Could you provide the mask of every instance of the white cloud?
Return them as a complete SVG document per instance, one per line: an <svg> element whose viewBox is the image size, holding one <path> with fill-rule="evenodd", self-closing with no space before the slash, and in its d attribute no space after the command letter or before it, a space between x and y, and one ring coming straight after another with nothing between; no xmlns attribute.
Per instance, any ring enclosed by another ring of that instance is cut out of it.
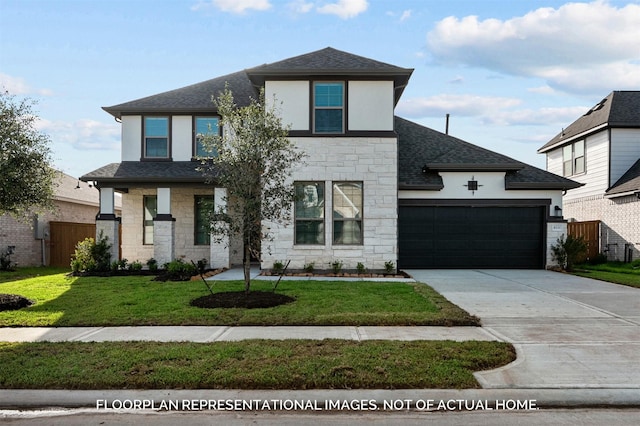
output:
<svg viewBox="0 0 640 426"><path fill-rule="evenodd" d="M309 12L313 9L314 5L312 2L307 2L303 0L296 0L291 2L287 5L289 9L289 10L295 14L305 14Z"/></svg>
<svg viewBox="0 0 640 426"><path fill-rule="evenodd" d="M323 14L332 14L344 19L352 18L367 10L368 6L367 0L339 0L336 2L323 5L316 8L317 12Z"/></svg>
<svg viewBox="0 0 640 426"><path fill-rule="evenodd" d="M535 109L526 109L497 111L493 114L482 117L483 124L502 125L534 125L547 126L551 124L565 125L574 121L587 111L589 107L576 106L578 107L550 107Z"/></svg>
<svg viewBox="0 0 640 426"><path fill-rule="evenodd" d="M411 17L412 14L412 10L405 10L400 17L400 22L403 22Z"/></svg>
<svg viewBox="0 0 640 426"><path fill-rule="evenodd" d="M109 124L88 119L81 119L74 122L52 121L44 119L40 119L37 123L36 127L41 131L49 135L54 144L69 145L80 150L120 150L120 126L115 123Z"/></svg>
<svg viewBox="0 0 640 426"><path fill-rule="evenodd" d="M212 0L209 2L205 2L201 1L190 9L194 10L198 10L207 8L212 6L224 12L227 12L235 14L243 14L249 10L254 10L261 11L268 10L271 6L269 0Z"/></svg>
<svg viewBox="0 0 640 426"><path fill-rule="evenodd" d="M474 95L441 94L425 98L415 98L400 101L397 107L397 111L399 115L415 118L426 117L436 117L443 116L448 113L460 116L481 116L490 115L494 112L506 108L513 107L520 104L520 100L514 98L496 97L486 97Z"/></svg>
<svg viewBox="0 0 640 426"><path fill-rule="evenodd" d="M481 67L510 74L544 78L550 87L571 91L606 91L640 86L640 43L640 4L631 4L618 8L603 0L589 3L568 3L558 8L541 8L508 20L491 19L479 20L477 16L449 17L441 20L427 36L428 49L435 60L444 63Z"/></svg>
<svg viewBox="0 0 640 426"><path fill-rule="evenodd" d="M14 77L6 74L0 73L0 89L3 91L7 91L13 95L33 95L50 96L54 93L48 89L39 89L33 88L27 84L23 78L18 77Z"/></svg>

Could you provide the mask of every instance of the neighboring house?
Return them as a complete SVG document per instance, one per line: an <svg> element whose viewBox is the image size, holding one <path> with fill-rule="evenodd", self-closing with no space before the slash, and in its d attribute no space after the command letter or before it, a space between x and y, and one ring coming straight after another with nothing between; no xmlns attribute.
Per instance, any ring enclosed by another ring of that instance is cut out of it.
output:
<svg viewBox="0 0 640 426"><path fill-rule="evenodd" d="M198 135L211 131L219 132L219 119L211 99L229 85L239 106L245 105L264 88L267 100L275 98L284 123L292 126L288 137L307 154L306 164L294 171L293 180L299 200L294 203L294 221L286 227L266 223L276 240L263 244L261 267L270 269L275 261L291 260L290 268L302 268L312 262L316 269L328 269L331 262L342 261L345 268L355 268L360 261L368 269L381 270L388 261L403 268L430 267L463 267L542 268L550 264L550 247L566 229L566 223L555 214L562 208L562 191L579 186L574 182L394 116L394 110L413 71L330 48L325 49L234 73L179 89L104 108L122 124L122 162L104 166L83 176L81 180L97 182L101 197L97 228L115 239L119 219L113 209L114 192L123 193L121 253L126 259L143 261L153 256L160 263L179 257L196 260L206 258L212 266L228 266L242 262L237 240L226 244L214 244L207 233L207 211L223 204L225 189L206 184L194 158L201 152Z"/></svg>
<svg viewBox="0 0 640 426"><path fill-rule="evenodd" d="M580 188L569 190L563 198L564 216L575 222L600 220L600 252L605 253L610 260L628 260L640 258L640 91L614 91L537 151L546 154L548 171L563 175L583 184Z"/></svg>
<svg viewBox="0 0 640 426"><path fill-rule="evenodd" d="M45 213L41 215L35 215L27 222L17 220L9 214L0 216L0 251L5 252L9 247L13 247L12 251L11 260L21 266L34 266L49 265L52 260L60 266L68 266L70 262L70 256L73 252L61 245L61 241L57 239L51 240L52 226L63 230L67 235L61 236L61 240L66 240L77 232L86 233L86 225L90 225L91 232L87 236L96 233L93 229L99 204L99 190L66 174L60 173L54 187L54 211ZM120 211L120 197L117 197L116 211ZM78 241L70 241L71 246Z"/></svg>

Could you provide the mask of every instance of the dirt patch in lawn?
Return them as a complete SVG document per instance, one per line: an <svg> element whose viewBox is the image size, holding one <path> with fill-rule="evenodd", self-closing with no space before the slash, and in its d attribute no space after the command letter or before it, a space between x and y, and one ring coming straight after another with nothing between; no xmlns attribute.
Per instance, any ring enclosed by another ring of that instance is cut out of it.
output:
<svg viewBox="0 0 640 426"><path fill-rule="evenodd" d="M19 295L9 294L0 294L0 311L15 310L30 306L34 302L24 297Z"/></svg>
<svg viewBox="0 0 640 426"><path fill-rule="evenodd" d="M240 308L251 309L268 308L290 303L296 301L292 297L272 292L254 291L247 293L242 291L238 292L224 292L206 295L192 300L190 304L193 306L203 308Z"/></svg>

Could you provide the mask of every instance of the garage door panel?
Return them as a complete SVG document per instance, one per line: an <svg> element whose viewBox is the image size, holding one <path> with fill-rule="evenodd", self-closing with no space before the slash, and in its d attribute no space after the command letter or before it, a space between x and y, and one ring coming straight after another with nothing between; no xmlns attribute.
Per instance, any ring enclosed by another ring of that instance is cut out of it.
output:
<svg viewBox="0 0 640 426"><path fill-rule="evenodd" d="M401 206L399 210L399 266L405 268L541 268L543 264L543 251L544 207L520 207L418 206Z"/></svg>

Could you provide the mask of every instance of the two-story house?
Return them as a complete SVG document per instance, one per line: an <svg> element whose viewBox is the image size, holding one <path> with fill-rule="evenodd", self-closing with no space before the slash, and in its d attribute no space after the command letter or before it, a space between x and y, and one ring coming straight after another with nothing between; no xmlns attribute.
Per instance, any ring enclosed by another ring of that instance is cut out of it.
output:
<svg viewBox="0 0 640 426"><path fill-rule="evenodd" d="M154 256L160 263L181 256L191 259L207 258L212 266L228 266L242 262L237 240L219 244L211 240L206 221L207 211L224 203L225 189L206 183L195 159L201 151L198 134L219 130L219 117L212 101L228 84L239 106L245 105L264 88L267 99L276 99L283 122L290 126L289 138L307 155L304 166L294 171L293 182L298 198L293 207L295 219L287 226L267 225L275 239L262 249L261 266L269 269L275 261L291 260L291 268L302 268L312 262L318 270L328 268L331 262L342 261L345 268L355 268L359 262L371 270L383 269L388 261L403 268L426 267L473 267L542 268L550 263L549 247L566 229L566 224L556 213L562 206L562 192L579 184L394 116L394 109L414 71L330 48L325 49L226 75L179 89L104 108L122 123L122 160L86 174L81 180L97 182L101 197L98 230L115 239L121 221L123 258L144 260ZM113 193L123 192L122 218L113 213Z"/></svg>
<svg viewBox="0 0 640 426"><path fill-rule="evenodd" d="M613 91L537 151L546 154L548 171L565 176L584 185L578 188L570 190L563 198L565 217L578 222L600 220L600 252L605 253L610 260L627 260L640 258L640 91Z"/></svg>

